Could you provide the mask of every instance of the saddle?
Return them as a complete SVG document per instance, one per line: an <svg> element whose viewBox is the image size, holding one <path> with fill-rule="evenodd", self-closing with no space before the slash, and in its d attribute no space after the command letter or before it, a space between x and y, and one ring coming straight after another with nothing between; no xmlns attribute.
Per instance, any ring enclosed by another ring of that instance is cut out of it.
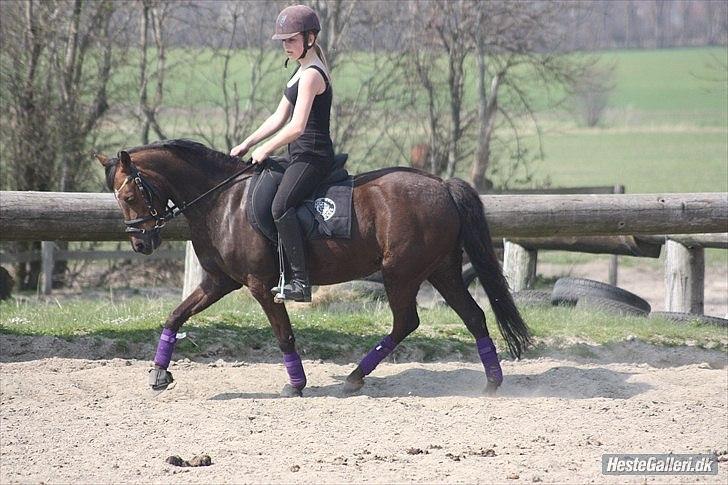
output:
<svg viewBox="0 0 728 485"><path fill-rule="evenodd" d="M309 240L327 238L343 238L347 239L351 237L351 223L353 179L344 167L349 154L340 154L335 156L332 172L296 210L303 237ZM290 161L283 157L270 157L257 168L251 180L247 195L247 215L252 227L272 242L277 243L278 237L271 211L272 202L284 173Z"/></svg>

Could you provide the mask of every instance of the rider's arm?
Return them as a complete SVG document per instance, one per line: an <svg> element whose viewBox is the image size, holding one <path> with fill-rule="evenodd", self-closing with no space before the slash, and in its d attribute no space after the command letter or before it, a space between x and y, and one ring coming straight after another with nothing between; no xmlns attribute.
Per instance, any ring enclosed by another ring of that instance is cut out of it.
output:
<svg viewBox="0 0 728 485"><path fill-rule="evenodd" d="M243 142L249 147L251 147L264 140L281 129L290 115L291 109L291 103L283 96L275 112L262 123L260 127Z"/></svg>
<svg viewBox="0 0 728 485"><path fill-rule="evenodd" d="M273 137L264 144L263 147L267 153L272 153L279 148L290 143L299 137L304 131L316 93L324 91L326 87L323 79L320 73L313 69L306 69L301 76L299 82L297 98L292 117L290 122L286 125Z"/></svg>

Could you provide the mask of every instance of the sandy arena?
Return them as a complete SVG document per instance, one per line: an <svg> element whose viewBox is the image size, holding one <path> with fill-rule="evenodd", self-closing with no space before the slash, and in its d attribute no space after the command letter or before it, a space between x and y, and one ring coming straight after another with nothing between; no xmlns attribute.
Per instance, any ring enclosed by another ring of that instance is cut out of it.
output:
<svg viewBox="0 0 728 485"><path fill-rule="evenodd" d="M601 474L601 454L626 452L683 453L717 452L723 460L728 459L728 376L724 352L687 347L661 348L630 341L611 348L591 347L588 359L556 353L546 358L503 363L506 380L497 398L480 396L484 380L482 366L470 362L381 364L358 396L345 397L341 395L342 380L353 366L304 360L309 382L304 398L282 399L277 394L287 377L283 365L270 363L240 363L220 360L214 363L177 362L170 368L177 380L172 389L158 394L146 388L148 362L136 360L90 360L66 357L82 350L55 338L40 345L54 350L45 357L30 350L40 342L1 334L0 483L119 483L233 483L449 482L470 483L568 482L649 483L679 482L727 483L728 461L721 462L718 476L607 477ZM182 469L165 463L167 456L178 455L187 460L201 452L211 455L212 466Z"/></svg>

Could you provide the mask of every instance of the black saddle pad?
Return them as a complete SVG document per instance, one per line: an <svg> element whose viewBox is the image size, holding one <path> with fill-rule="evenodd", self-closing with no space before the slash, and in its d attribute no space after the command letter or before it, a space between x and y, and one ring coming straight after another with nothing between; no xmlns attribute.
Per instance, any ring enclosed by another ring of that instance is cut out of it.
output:
<svg viewBox="0 0 728 485"><path fill-rule="evenodd" d="M333 171L301 206L297 208L297 215L304 237L308 239L335 238L350 238L351 230L353 179L343 167L349 155L336 155ZM284 158L272 157L257 169L251 180L247 198L247 216L252 226L272 242L277 243L277 233L271 212L271 205L288 163Z"/></svg>

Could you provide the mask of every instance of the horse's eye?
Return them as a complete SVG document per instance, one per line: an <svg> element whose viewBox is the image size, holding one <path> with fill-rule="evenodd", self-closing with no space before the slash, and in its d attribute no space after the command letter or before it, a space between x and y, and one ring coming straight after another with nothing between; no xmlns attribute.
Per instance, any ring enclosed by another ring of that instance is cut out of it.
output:
<svg viewBox="0 0 728 485"><path fill-rule="evenodd" d="M127 197L126 196L125 201L127 203L132 203L135 199L136 198L132 195Z"/></svg>

